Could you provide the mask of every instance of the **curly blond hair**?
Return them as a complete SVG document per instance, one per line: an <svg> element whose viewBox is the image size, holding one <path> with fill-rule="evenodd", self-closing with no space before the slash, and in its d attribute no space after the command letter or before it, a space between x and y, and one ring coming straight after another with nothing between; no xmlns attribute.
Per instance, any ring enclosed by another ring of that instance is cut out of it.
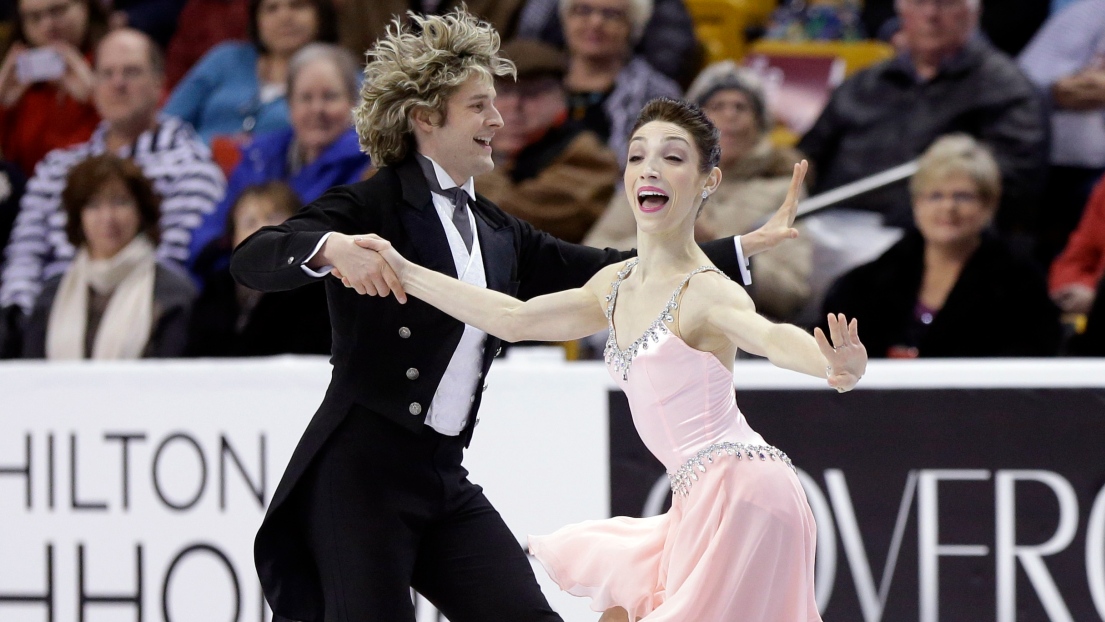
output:
<svg viewBox="0 0 1105 622"><path fill-rule="evenodd" d="M354 121L362 148L377 166L393 165L404 159L414 146L412 113L420 109L428 109L436 123L445 123L447 103L450 96L474 74L491 79L496 76L516 76L513 62L499 56L500 37L492 27L469 13L463 6L444 16L424 16L408 13L409 22L405 24L397 17L388 28L387 32L368 53L370 60L365 68L359 103L353 110Z"/></svg>

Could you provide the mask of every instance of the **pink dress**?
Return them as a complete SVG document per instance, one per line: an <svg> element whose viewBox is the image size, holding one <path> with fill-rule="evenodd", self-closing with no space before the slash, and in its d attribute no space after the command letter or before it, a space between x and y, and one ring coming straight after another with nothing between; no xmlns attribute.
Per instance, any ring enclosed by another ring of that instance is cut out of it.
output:
<svg viewBox="0 0 1105 622"><path fill-rule="evenodd" d="M637 263L632 259L618 275L609 297L610 335L605 352L608 369L628 398L636 428L647 447L667 468L674 495L671 509L666 514L645 518L618 517L566 526L550 535L529 537L529 549L561 588L574 595L592 598L591 609L601 612L619 605L629 611L630 620L653 622L820 622L814 595L815 522L806 497L788 457L751 429L736 405L732 373L711 353L695 350L668 329L681 292L692 276L713 267L701 267L687 276L648 331L624 350L618 348L612 319L619 285Z"/></svg>

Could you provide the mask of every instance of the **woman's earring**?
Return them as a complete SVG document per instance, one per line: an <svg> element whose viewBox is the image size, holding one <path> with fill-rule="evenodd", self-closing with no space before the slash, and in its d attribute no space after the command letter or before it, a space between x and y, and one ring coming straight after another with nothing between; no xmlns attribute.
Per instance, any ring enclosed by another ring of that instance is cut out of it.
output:
<svg viewBox="0 0 1105 622"><path fill-rule="evenodd" d="M709 194L708 191L704 189L702 193L702 199L707 199Z"/></svg>

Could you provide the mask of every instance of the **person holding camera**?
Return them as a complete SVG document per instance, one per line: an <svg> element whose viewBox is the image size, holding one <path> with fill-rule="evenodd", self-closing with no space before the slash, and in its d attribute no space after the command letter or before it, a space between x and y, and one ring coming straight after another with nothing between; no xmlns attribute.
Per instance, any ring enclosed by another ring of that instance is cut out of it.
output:
<svg viewBox="0 0 1105 622"><path fill-rule="evenodd" d="M0 150L6 159L16 164L27 178L32 176L36 164L51 150L70 146L88 140L100 120L91 99L93 85L92 52L99 39L107 30L106 18L99 3L91 0L17 0L12 41L0 64Z"/></svg>

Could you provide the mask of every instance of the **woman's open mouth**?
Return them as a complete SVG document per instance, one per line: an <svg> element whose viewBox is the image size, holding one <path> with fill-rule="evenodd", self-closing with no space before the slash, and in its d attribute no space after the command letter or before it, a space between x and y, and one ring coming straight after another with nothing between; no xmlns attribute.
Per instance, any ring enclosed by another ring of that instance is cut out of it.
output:
<svg viewBox="0 0 1105 622"><path fill-rule="evenodd" d="M649 213L656 212L664 208L669 200L669 196L664 192L658 188L650 186L645 186L637 189L637 199L639 208L642 212Z"/></svg>

